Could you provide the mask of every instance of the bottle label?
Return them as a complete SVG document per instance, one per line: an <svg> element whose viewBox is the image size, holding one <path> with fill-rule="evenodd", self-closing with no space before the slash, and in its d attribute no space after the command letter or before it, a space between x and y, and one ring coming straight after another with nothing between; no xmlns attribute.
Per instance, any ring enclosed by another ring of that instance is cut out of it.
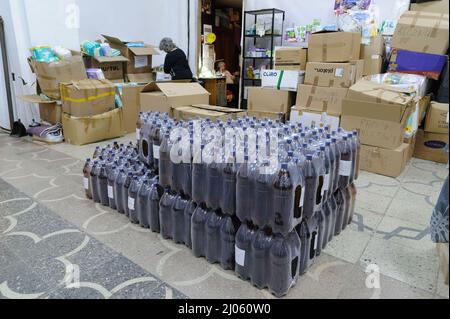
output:
<svg viewBox="0 0 450 319"><path fill-rule="evenodd" d="M114 194L113 187L108 185L108 196L110 199L114 199Z"/></svg>
<svg viewBox="0 0 450 319"><path fill-rule="evenodd" d="M245 251L241 249L236 246L235 247L235 260L236 264L237 264L243 267L245 266L245 255L246 255Z"/></svg>
<svg viewBox="0 0 450 319"><path fill-rule="evenodd" d="M323 196L325 192L329 189L330 183L330 174L328 174L324 176L324 178L321 194Z"/></svg>
<svg viewBox="0 0 450 319"><path fill-rule="evenodd" d="M135 208L135 199L130 197L128 197L128 206L129 210L134 210Z"/></svg>
<svg viewBox="0 0 450 319"><path fill-rule="evenodd" d="M153 155L154 159L158 159L159 161L160 155L160 146L154 145L153 146Z"/></svg>
<svg viewBox="0 0 450 319"><path fill-rule="evenodd" d="M316 234L314 242L314 250L317 250L318 244L318 238L319 238L318 234Z"/></svg>
<svg viewBox="0 0 450 319"><path fill-rule="evenodd" d="M347 177L351 175L351 169L352 163L351 161L347 161L341 160L340 162L339 175L342 176L347 176Z"/></svg>
<svg viewBox="0 0 450 319"><path fill-rule="evenodd" d="M83 182L84 188L85 190L89 190L89 179L85 177L84 179L83 177Z"/></svg>
<svg viewBox="0 0 450 319"><path fill-rule="evenodd" d="M305 199L306 190L306 187L303 186L302 188L301 197L299 202L299 206L301 209L304 205Z"/></svg>
<svg viewBox="0 0 450 319"><path fill-rule="evenodd" d="M137 128L136 131L136 138L139 142L140 138L140 129Z"/></svg>

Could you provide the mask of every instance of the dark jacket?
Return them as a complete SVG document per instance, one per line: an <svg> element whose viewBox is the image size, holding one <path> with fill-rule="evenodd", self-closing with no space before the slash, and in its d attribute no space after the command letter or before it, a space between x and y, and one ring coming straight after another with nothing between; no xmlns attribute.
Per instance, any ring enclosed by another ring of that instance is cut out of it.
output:
<svg viewBox="0 0 450 319"><path fill-rule="evenodd" d="M174 51L167 53L165 60L164 67L164 72L172 75L172 80L177 80L192 79L193 75L188 63L187 58L185 54L182 50L177 48Z"/></svg>

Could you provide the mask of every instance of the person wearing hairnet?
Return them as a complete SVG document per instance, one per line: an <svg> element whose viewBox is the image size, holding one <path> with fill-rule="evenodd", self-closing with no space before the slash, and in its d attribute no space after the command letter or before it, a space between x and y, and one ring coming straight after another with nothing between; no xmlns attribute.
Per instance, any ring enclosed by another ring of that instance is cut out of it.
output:
<svg viewBox="0 0 450 319"><path fill-rule="evenodd" d="M167 53L165 59L164 68L164 72L171 75L173 80L192 80L193 76L192 72L189 66L187 58L185 54L182 50L178 48L171 38L163 38L160 43L159 49Z"/></svg>

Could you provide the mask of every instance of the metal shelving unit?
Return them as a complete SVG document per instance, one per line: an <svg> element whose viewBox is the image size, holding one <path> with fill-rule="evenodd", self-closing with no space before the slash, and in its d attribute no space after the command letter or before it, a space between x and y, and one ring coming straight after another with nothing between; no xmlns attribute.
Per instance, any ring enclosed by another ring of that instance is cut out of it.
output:
<svg viewBox="0 0 450 319"><path fill-rule="evenodd" d="M278 9L273 8L271 9L267 9L251 11L245 11L243 24L244 30L244 47L243 49L244 55L247 55L249 47L249 43L252 43L255 48L261 39L269 43L267 48L270 52L270 56L262 57L252 57L244 56L243 59L241 77L242 75L241 86L241 109L247 109L247 102L245 98L245 87L260 86L261 79L249 79L247 76L247 66L252 66L255 71L259 62L267 61L272 69L274 66L274 52L276 41L280 41L277 45L282 46L284 28L285 12ZM262 36L255 34L247 34L247 22L250 21L256 25L259 17L271 15L271 33ZM279 33L275 31L276 25L275 25L277 16L281 17L281 26Z"/></svg>

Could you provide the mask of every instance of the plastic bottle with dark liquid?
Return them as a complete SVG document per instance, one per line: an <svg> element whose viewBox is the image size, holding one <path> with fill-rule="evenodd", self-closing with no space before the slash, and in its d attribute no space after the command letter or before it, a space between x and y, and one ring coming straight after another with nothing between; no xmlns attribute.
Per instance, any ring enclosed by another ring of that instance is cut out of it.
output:
<svg viewBox="0 0 450 319"><path fill-rule="evenodd" d="M297 228L301 243L300 263L300 267L299 274L301 275L305 274L308 270L314 263L316 255L317 244L318 240L318 226L315 218L309 220L305 218L302 222Z"/></svg>
<svg viewBox="0 0 450 319"><path fill-rule="evenodd" d="M242 223L236 235L235 256L235 272L238 277L244 280L249 280L251 276L251 265L253 264L251 251L252 241L255 234L255 228L246 223Z"/></svg>
<svg viewBox="0 0 450 319"><path fill-rule="evenodd" d="M222 177L222 191L220 199L220 206L223 213L233 217L236 213L236 196L237 174L237 164L235 163L236 159L236 153L233 153L232 157L228 159L227 163L223 164Z"/></svg>
<svg viewBox="0 0 450 319"><path fill-rule="evenodd" d="M316 203L318 195L319 183L319 175L316 166L313 162L313 155L308 154L304 163L304 168L305 190L304 213L304 217L309 219L313 217L316 211ZM304 145L304 149L308 146Z"/></svg>
<svg viewBox="0 0 450 319"><path fill-rule="evenodd" d="M172 161L170 161L171 171L171 176L170 185L173 191L179 193L183 192L183 170L182 153L183 151L179 145L178 154L179 158L180 156L180 162L176 163ZM178 143L181 143L181 136L178 140Z"/></svg>
<svg viewBox="0 0 450 319"><path fill-rule="evenodd" d="M128 202L129 194L129 189L134 176L132 172L130 171L127 176L121 189L122 202L124 203L124 210L125 216L129 217L129 211L130 203Z"/></svg>
<svg viewBox="0 0 450 319"><path fill-rule="evenodd" d="M205 250L204 254L208 262L213 264L220 260L221 246L221 241L220 230L223 218L222 219L222 215L216 212L210 211L206 220L205 225L205 232L206 236L205 245Z"/></svg>
<svg viewBox="0 0 450 319"><path fill-rule="evenodd" d="M158 170L159 170L160 150L160 148L162 140L162 126L161 124L157 124L157 126L152 130L151 135L152 141L153 167Z"/></svg>
<svg viewBox="0 0 450 319"><path fill-rule="evenodd" d="M331 206L332 199L330 197L323 205L323 216L325 221L323 230L319 229L320 241L322 245L321 246L321 250L325 249L330 241L330 237L334 232L333 217L332 213ZM331 230L333 225L333 231Z"/></svg>
<svg viewBox="0 0 450 319"><path fill-rule="evenodd" d="M280 225L289 222L283 219L285 212L280 210L286 210L286 207L281 207L275 212L274 183L274 175L264 169L268 169L269 163L268 161L263 163L261 168L257 170L255 181L255 208L252 217L254 224L260 227L264 227L267 225L271 225L275 223L274 217L276 213ZM285 194L285 191L289 193L289 189L285 190L286 185L282 184L277 180L278 184L277 185L280 189L277 194L281 196L285 195L289 197L289 194ZM284 197L277 199L276 204L280 204L280 202L284 200Z"/></svg>
<svg viewBox="0 0 450 319"><path fill-rule="evenodd" d="M100 203L102 201L101 200L98 187L98 176L101 165L99 161L94 161L90 174L90 181L92 196L93 201L96 203Z"/></svg>
<svg viewBox="0 0 450 319"><path fill-rule="evenodd" d="M118 209L117 208L115 193L114 189L115 187L115 182L119 173L118 162L116 162L109 170L107 176L107 182L108 180L107 186L107 190L109 203L109 207L114 210Z"/></svg>
<svg viewBox="0 0 450 319"><path fill-rule="evenodd" d="M138 217L139 213L137 210L136 201L137 203L139 189L141 188L144 178L136 176L134 176L130 184L128 196L128 216L130 220L130 222L134 224L138 224L139 223L139 219Z"/></svg>
<svg viewBox="0 0 450 319"><path fill-rule="evenodd" d="M253 192L254 191L253 184L251 181L249 166L249 156L245 154L244 159L244 163L241 164L237 173L236 200L236 214L241 222L251 221L252 203L254 195Z"/></svg>
<svg viewBox="0 0 450 319"><path fill-rule="evenodd" d="M333 185L333 193L336 192L339 186L339 181L340 177L339 173L340 167L340 151L338 147L337 140L338 139L334 137L332 138L331 139L331 144L330 146L331 150L331 154L334 155L335 161L335 165L334 170L335 170L334 174Z"/></svg>
<svg viewBox="0 0 450 319"><path fill-rule="evenodd" d="M285 235L292 231L296 224L294 220L294 215L295 187L292 174L292 170L289 170L289 163L282 163L280 168L275 177L273 183L273 198L274 220L271 224L273 232ZM293 152L289 152L289 157L291 158Z"/></svg>
<svg viewBox="0 0 450 319"><path fill-rule="evenodd" d="M172 165L170 151L171 153L172 144L170 141L170 134L166 132L162 141L159 151L160 156L159 161L159 173L160 185L166 188L170 187L172 182L172 169Z"/></svg>
<svg viewBox="0 0 450 319"><path fill-rule="evenodd" d="M185 231L186 231L185 224L185 215L184 215L186 208L188 205L188 200L182 196L178 195L175 200L171 213L172 213L173 233L172 237L174 242L177 244L185 244L185 238L186 240Z"/></svg>
<svg viewBox="0 0 450 319"><path fill-rule="evenodd" d="M346 207L346 198L341 188L339 188L337 192L335 194L337 206L336 220L335 225L335 236L338 236L342 231L342 227L344 222Z"/></svg>
<svg viewBox="0 0 450 319"><path fill-rule="evenodd" d="M336 198L336 193L332 194L332 195L327 202L329 206L331 214L331 218L329 228L329 233L328 242L331 242L335 235L335 231L336 227L338 210L338 206Z"/></svg>
<svg viewBox="0 0 450 319"><path fill-rule="evenodd" d="M354 149L355 153L356 151L355 162L355 166L353 174L354 176L353 180L357 180L359 178L360 164L361 145L358 132L354 130L352 140L355 146Z"/></svg>
<svg viewBox="0 0 450 319"><path fill-rule="evenodd" d="M327 144L325 144L320 147L320 157L322 158L322 162L324 165L324 173L322 189L322 202L323 202L327 201L330 195L332 182L333 182L332 177L333 172L332 171L332 165L329 150L326 145Z"/></svg>
<svg viewBox="0 0 450 319"><path fill-rule="evenodd" d="M349 140L347 136L344 136L341 144L340 145L340 150L339 179L339 188L343 189L349 186L352 173L352 169L353 157L351 145Z"/></svg>
<svg viewBox="0 0 450 319"><path fill-rule="evenodd" d="M317 240L316 251L316 255L317 257L321 255L323 244L325 240L326 237L328 237L328 232L326 225L326 221L325 204L322 204L322 208L316 212L314 217L318 226Z"/></svg>
<svg viewBox="0 0 450 319"><path fill-rule="evenodd" d="M148 199L148 203L149 209L147 210L147 214L149 222L149 226L151 231L159 234L161 229L160 224L160 216L159 212L161 199L164 193L163 189L158 183L158 181L154 181L151 186L150 193Z"/></svg>
<svg viewBox="0 0 450 319"><path fill-rule="evenodd" d="M151 184L151 180L145 179L142 184L139 190L137 195L136 206L137 218L141 227L146 228L150 228L149 201L150 193L152 185Z"/></svg>
<svg viewBox="0 0 450 319"><path fill-rule="evenodd" d="M149 121L145 121L140 133L141 135L139 146L139 156L140 160L148 166L150 167L153 166L154 162L153 157L153 146L152 142L151 133L153 129L152 128L156 126L156 121L151 122Z"/></svg>
<svg viewBox="0 0 450 319"><path fill-rule="evenodd" d="M124 168L120 169L118 174L114 182L114 196L116 204L116 209L119 213L124 214L125 214L125 207L127 203L123 201L122 192L128 173L127 173Z"/></svg>
<svg viewBox="0 0 450 319"><path fill-rule="evenodd" d="M163 239L167 240L173 238L174 228L172 216L172 208L176 200L176 196L167 189L166 190L160 201L159 215L160 227L160 232Z"/></svg>
<svg viewBox="0 0 450 319"><path fill-rule="evenodd" d="M97 189L100 202L103 206L109 206L108 187L107 175L106 170L106 165L104 164L103 163L98 171L97 182Z"/></svg>
<svg viewBox="0 0 450 319"><path fill-rule="evenodd" d="M296 231L292 231L286 238L280 235L276 235L273 239L273 242L270 250L271 272L268 286L271 293L278 297L284 296L288 293L289 289L297 283L299 274L300 264L300 252L301 244L300 239Z"/></svg>
<svg viewBox="0 0 450 319"><path fill-rule="evenodd" d="M268 285L268 280L269 282L268 274L270 274L270 248L272 244L272 234L267 230L258 230L255 234L252 239L251 246L251 258L252 262L250 266L250 280L253 285L260 289L265 289Z"/></svg>
<svg viewBox="0 0 450 319"><path fill-rule="evenodd" d="M202 203L206 203L206 184L207 186L206 180L207 176L206 171L206 165L203 161L203 158L200 152L199 154L196 154L196 158L193 165L192 178L192 198L197 205L201 205ZM204 145L201 146L201 152L205 151L204 150Z"/></svg>
<svg viewBox="0 0 450 319"><path fill-rule="evenodd" d="M228 216L224 216L221 225L220 230L220 234L221 242L220 261L221 267L225 270L235 270L235 253L236 235L239 228L239 223L235 217Z"/></svg>
<svg viewBox="0 0 450 319"><path fill-rule="evenodd" d="M191 200L190 200L187 205L184 212L184 217L185 221L184 223L185 229L184 234L185 232L185 237L184 242L187 247L192 249L191 228L192 215L197 207L197 205Z"/></svg>
<svg viewBox="0 0 450 319"><path fill-rule="evenodd" d="M349 223L351 216L351 207L352 197L350 187L349 185L348 187L344 189L340 189L345 199L344 211L344 215L342 223L342 230L345 230L347 227Z"/></svg>
<svg viewBox="0 0 450 319"><path fill-rule="evenodd" d="M92 199L92 191L90 183L90 175L92 168L92 164L94 163L90 160L92 159L87 159L83 168L83 185L85 192L85 194L88 199Z"/></svg>
<svg viewBox="0 0 450 319"><path fill-rule="evenodd" d="M191 198L192 198L192 181L193 159L193 152L194 142L192 138L190 141L190 148L188 156L184 157L184 154L183 156L184 160L181 167L182 185L181 189L185 195Z"/></svg>
<svg viewBox="0 0 450 319"><path fill-rule="evenodd" d="M195 210L192 216L191 225L191 231L192 247L193 255L198 258L205 257L205 247L206 235L205 224L209 214L205 208L200 205Z"/></svg>
<svg viewBox="0 0 450 319"><path fill-rule="evenodd" d="M214 161L207 165L207 184L206 193L207 191L206 199L206 203L208 207L214 211L220 209L220 198L222 194L222 174L220 165Z"/></svg>

